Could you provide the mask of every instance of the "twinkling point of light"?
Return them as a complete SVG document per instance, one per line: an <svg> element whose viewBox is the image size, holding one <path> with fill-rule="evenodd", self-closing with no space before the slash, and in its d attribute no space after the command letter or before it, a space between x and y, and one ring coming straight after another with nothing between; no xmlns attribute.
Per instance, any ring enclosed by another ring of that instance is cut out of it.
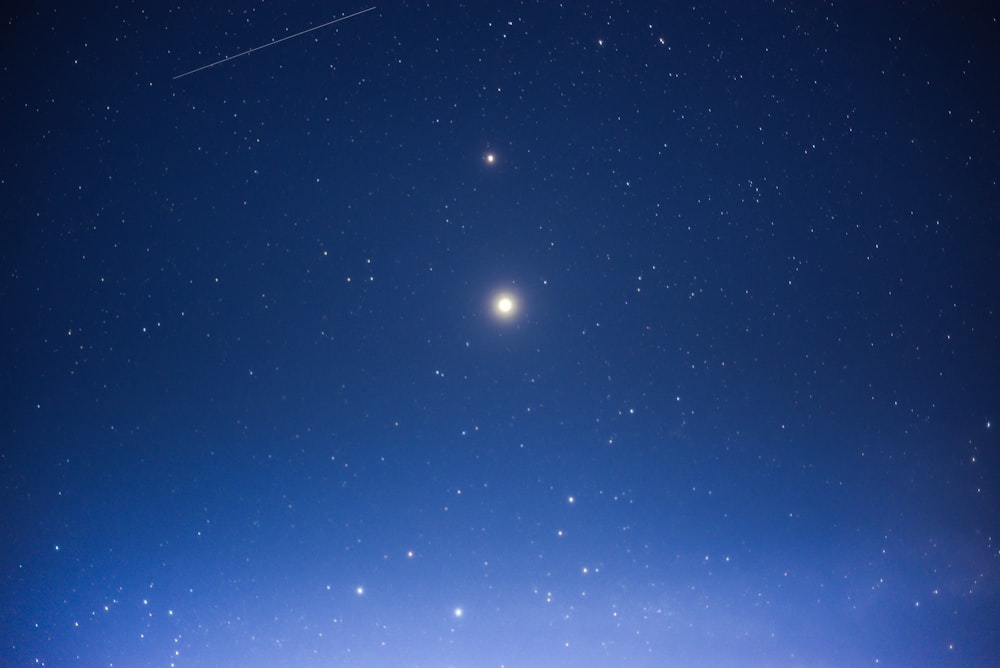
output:
<svg viewBox="0 0 1000 668"><path fill-rule="evenodd" d="M488 165L492 165L496 163L496 155L493 153L488 153L484 155L484 160Z"/></svg>
<svg viewBox="0 0 1000 668"><path fill-rule="evenodd" d="M462 608L460 607L456 607L453 612L455 618L460 618L463 616L464 612Z"/></svg>
<svg viewBox="0 0 1000 668"><path fill-rule="evenodd" d="M509 293L499 293L494 296L493 301L493 309L494 313L498 318L505 319L512 318L516 313L518 309L518 304L515 296Z"/></svg>

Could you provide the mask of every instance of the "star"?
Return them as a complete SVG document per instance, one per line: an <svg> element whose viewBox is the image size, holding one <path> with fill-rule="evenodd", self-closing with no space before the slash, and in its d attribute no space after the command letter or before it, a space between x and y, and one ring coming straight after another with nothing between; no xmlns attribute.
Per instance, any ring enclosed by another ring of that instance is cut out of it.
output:
<svg viewBox="0 0 1000 668"><path fill-rule="evenodd" d="M512 293L502 292L495 295L493 299L493 310L495 315L501 319L510 319L515 315L518 309L517 299Z"/></svg>

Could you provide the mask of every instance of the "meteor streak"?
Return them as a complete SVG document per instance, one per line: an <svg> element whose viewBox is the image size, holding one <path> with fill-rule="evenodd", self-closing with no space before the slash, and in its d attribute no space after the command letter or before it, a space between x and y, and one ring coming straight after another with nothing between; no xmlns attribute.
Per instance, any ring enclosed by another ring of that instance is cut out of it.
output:
<svg viewBox="0 0 1000 668"><path fill-rule="evenodd" d="M376 9L374 6L327 22L322 24L276 40L257 46L245 51L232 56L228 56L220 60L183 73L173 77L173 81L238 58L249 55L255 52L320 29L346 20Z"/></svg>

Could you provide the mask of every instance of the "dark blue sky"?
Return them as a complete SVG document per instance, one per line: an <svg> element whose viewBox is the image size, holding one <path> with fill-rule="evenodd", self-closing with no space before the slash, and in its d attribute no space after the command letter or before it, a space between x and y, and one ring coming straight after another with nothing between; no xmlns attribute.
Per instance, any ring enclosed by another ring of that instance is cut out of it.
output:
<svg viewBox="0 0 1000 668"><path fill-rule="evenodd" d="M496 3L396 2L178 79L180 74L371 6L300 2L83 9L44 3L7 10L0 47L2 266L0 664L15 666L983 666L1000 662L1000 467L996 421L1000 415L1000 98L1000 14L973 3ZM502 294L515 300L509 315L494 309Z"/></svg>

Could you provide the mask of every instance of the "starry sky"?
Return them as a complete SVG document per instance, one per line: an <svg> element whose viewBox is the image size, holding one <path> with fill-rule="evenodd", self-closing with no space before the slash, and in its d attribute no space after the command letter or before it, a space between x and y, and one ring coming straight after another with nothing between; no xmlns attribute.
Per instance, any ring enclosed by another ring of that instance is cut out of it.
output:
<svg viewBox="0 0 1000 668"><path fill-rule="evenodd" d="M457 2L393 0L333 25L298 33L373 6L338 2L251 0L223 3L27 3L5 10L0 58L2 238L0 397L0 666L164 667L497 666L982 666L1000 663L1000 313L1000 13L975 2Z"/></svg>

